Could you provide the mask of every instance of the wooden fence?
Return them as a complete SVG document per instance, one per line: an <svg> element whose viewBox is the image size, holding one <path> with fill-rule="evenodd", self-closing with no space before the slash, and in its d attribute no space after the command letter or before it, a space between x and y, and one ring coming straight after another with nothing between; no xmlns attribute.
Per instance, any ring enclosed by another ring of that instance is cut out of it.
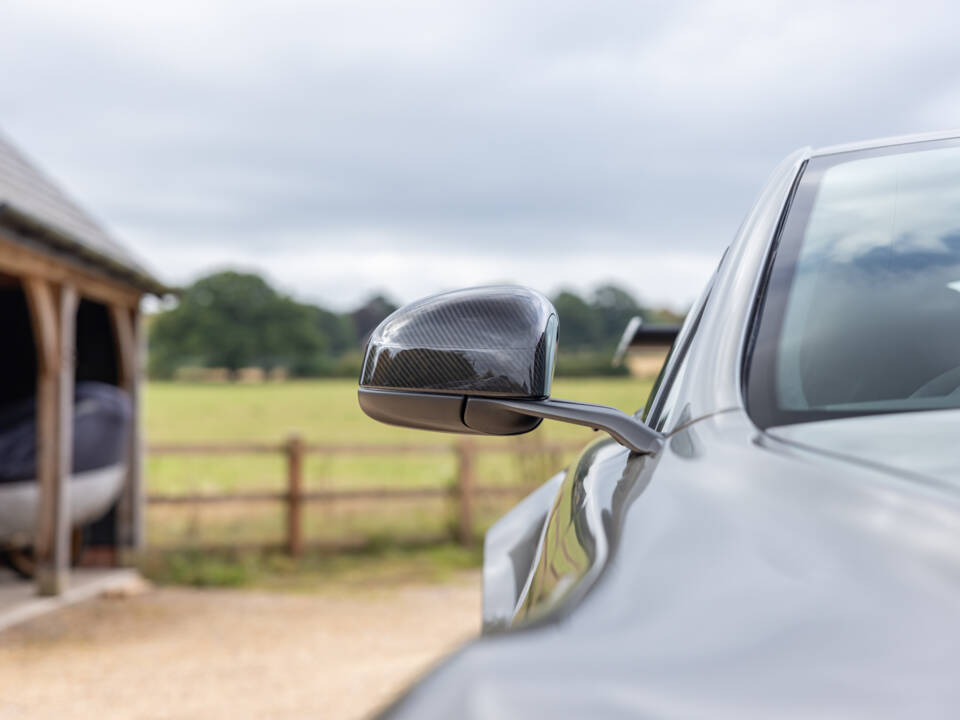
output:
<svg viewBox="0 0 960 720"><path fill-rule="evenodd" d="M452 497L457 503L457 538L464 545L469 547L475 536L475 504L478 497L503 496L521 497L534 489L539 483L516 485L486 485L478 483L476 477L476 456L481 453L502 453L518 455L548 455L559 459L561 454L581 450L583 442L479 446L468 438L449 444L408 445L366 444L330 444L308 443L299 435L293 434L283 443L245 443L153 444L148 449L151 456L200 455L282 454L286 464L286 489L282 491L253 491L224 493L148 494L147 502L152 505L204 505L208 504L277 502L286 504L286 551L293 557L301 556L305 545L303 514L307 503L328 504L346 500L368 499L383 502L421 498ZM304 459L308 454L337 455L447 455L454 453L457 460L455 482L449 486L429 486L317 489L305 489Z"/></svg>

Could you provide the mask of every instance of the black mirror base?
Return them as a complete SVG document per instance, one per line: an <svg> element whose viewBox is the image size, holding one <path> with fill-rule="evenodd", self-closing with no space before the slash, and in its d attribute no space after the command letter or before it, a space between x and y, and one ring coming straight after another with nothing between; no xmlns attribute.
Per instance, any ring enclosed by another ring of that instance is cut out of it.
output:
<svg viewBox="0 0 960 720"><path fill-rule="evenodd" d="M361 387L358 394L360 406L368 416L385 423L421 429L471 434L504 435L522 434L536 428L544 418L591 427L606 432L622 445L638 453L649 454L657 452L663 446L663 435L636 418L608 406L562 400L544 399L536 400L481 397L378 389Z"/></svg>

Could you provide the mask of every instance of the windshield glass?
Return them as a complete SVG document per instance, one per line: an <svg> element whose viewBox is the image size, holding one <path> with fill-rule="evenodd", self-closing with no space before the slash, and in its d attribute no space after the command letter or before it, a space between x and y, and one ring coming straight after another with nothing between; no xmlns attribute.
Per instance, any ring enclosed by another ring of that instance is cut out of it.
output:
<svg viewBox="0 0 960 720"><path fill-rule="evenodd" d="M751 362L747 401L753 417L762 426L869 413L960 407L960 147L953 141L828 156L811 159L797 187L781 235L767 290Z"/></svg>

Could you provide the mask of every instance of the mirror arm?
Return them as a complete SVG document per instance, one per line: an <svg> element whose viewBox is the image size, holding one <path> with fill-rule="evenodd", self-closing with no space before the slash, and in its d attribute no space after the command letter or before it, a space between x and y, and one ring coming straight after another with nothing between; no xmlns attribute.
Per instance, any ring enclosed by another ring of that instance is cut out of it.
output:
<svg viewBox="0 0 960 720"><path fill-rule="evenodd" d="M493 411L507 410L524 415L576 424L607 432L622 445L638 453L647 454L655 453L663 447L664 435L651 428L638 419L612 407L588 403L552 399L536 400L503 399L493 398L468 397L464 407L464 423L473 428L472 418L479 419Z"/></svg>

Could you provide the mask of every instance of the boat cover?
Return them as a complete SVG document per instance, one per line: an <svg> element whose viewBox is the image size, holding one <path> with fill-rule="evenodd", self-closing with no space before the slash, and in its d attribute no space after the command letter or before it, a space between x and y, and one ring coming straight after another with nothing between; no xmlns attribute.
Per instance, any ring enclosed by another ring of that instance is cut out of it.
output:
<svg viewBox="0 0 960 720"><path fill-rule="evenodd" d="M132 423L132 405L128 394L120 388L99 382L86 381L76 383L74 397L73 454L72 473L77 474L127 461ZM36 399L32 397L0 408L0 483L6 483L36 479Z"/></svg>

